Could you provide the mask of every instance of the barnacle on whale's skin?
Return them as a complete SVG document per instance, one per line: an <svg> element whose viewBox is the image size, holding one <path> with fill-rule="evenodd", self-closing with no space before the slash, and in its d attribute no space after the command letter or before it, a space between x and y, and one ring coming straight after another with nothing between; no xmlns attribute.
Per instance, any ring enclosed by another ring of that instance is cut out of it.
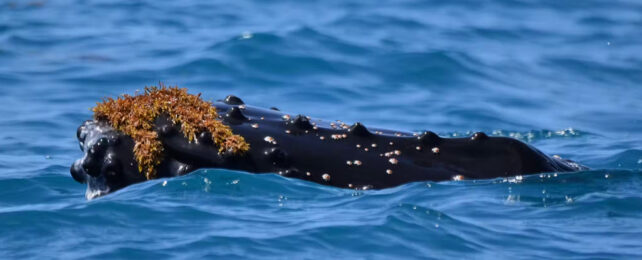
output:
<svg viewBox="0 0 642 260"><path fill-rule="evenodd" d="M144 93L132 96L125 94L116 99L107 98L100 102L92 109L95 120L106 121L117 130L131 137L135 143L133 150L138 166L138 170L145 175L148 180L156 177L155 167L160 164L163 156L163 146L157 134L154 130L154 121L159 115L167 114L175 125L180 125L182 134L191 142L195 139L197 133L206 132L211 133L212 140L219 148L219 152L243 153L249 150L249 145L242 136L233 134L229 126L222 123L218 118L216 108L209 102L202 100L200 93L196 95L189 94L185 88L160 86L145 87Z"/></svg>

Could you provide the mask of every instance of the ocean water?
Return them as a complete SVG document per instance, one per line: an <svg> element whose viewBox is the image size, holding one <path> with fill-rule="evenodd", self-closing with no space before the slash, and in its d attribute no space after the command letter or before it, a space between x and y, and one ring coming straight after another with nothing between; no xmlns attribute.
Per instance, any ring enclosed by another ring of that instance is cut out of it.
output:
<svg viewBox="0 0 642 260"><path fill-rule="evenodd" d="M0 0L0 259L21 258L277 258L310 259L339 258L366 259L414 258L527 258L606 259L642 258L642 2L635 0L532 1L528 0L486 1L374 1L356 0L334 1L158 1ZM76 127L91 116L90 108L104 97L134 92L160 82L185 87L212 101L234 93L247 103L315 117L410 131L432 130L444 136L460 136L475 131L518 138L548 153L576 160L593 170L575 173L548 173L517 178L448 182L417 182L386 190L358 191L328 187L271 174L260 175L217 169L202 169L184 177L148 181L91 201L84 199L85 186L72 181L68 167L82 154L75 139Z"/></svg>

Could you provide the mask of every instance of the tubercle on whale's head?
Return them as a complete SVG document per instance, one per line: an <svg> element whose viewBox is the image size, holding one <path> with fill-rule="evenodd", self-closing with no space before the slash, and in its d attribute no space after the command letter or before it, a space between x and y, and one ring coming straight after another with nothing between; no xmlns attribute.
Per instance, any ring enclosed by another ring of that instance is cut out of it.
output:
<svg viewBox="0 0 642 260"><path fill-rule="evenodd" d="M156 177L156 168L161 162L164 150L163 146L153 125L154 120L161 115L168 115L175 125L180 125L181 132L191 143L199 133L209 132L213 141L219 148L219 152L243 153L249 150L249 145L242 136L234 134L229 126L225 125L218 117L216 109L211 103L201 99L201 94L194 95L187 93L187 89L175 87L167 87L161 84L157 87L146 87L144 93L132 96L125 94L116 99L110 98L105 99L92 109L95 120L108 122L115 129L131 137L135 143L133 150L139 172L144 173L147 179L152 179Z"/></svg>

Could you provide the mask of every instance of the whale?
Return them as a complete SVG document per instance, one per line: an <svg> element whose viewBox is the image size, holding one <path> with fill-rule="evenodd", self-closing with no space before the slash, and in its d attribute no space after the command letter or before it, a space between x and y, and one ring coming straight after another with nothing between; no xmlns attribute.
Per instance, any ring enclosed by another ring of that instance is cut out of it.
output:
<svg viewBox="0 0 642 260"><path fill-rule="evenodd" d="M549 172L563 172L580 171L588 168L575 162L555 156L549 156L532 146L514 138L490 136L482 132L476 132L469 136L457 138L446 138L430 131L417 133L368 127L359 122L350 124L337 120L332 121L313 118L305 115L285 113L275 108L262 108L245 104L241 98L232 95L212 103L220 120L249 144L249 150L243 153L222 152L213 141L211 132L203 131L190 140L180 132L181 127L166 114L160 114L153 120L153 128L163 146L163 158L156 167L155 178L166 178L184 175L202 168L220 168L256 173L271 173L325 185L348 189L384 189L412 182L481 179L497 178ZM135 143L130 136L116 129L107 121L94 119L85 121L77 130L77 136L83 156L72 164L70 171L76 181L87 185L86 197L89 199L105 195L133 184L148 180L138 166L133 150Z"/></svg>

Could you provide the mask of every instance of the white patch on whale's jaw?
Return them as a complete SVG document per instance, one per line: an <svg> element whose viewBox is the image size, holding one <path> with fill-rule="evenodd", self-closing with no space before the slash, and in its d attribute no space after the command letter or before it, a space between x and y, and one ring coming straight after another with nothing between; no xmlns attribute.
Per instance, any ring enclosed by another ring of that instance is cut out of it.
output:
<svg viewBox="0 0 642 260"><path fill-rule="evenodd" d="M91 189L88 185L85 196L87 200L91 200L95 198L100 197L109 193L109 189L105 190L107 191L101 190L95 190Z"/></svg>
<svg viewBox="0 0 642 260"><path fill-rule="evenodd" d="M86 199L89 200L109 194L111 189L104 184L104 180L98 180L97 178L91 177L93 178L89 178L85 195Z"/></svg>

